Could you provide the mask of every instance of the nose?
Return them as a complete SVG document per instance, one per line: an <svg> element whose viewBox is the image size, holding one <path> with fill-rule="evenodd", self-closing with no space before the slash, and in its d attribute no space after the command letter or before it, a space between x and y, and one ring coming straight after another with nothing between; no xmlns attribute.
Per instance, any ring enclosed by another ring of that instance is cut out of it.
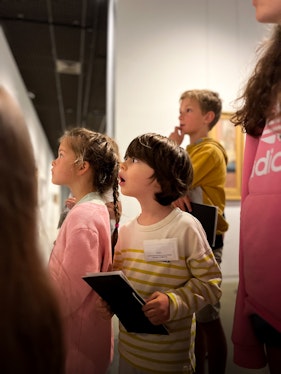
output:
<svg viewBox="0 0 281 374"><path fill-rule="evenodd" d="M126 169L126 161L122 161L124 162L120 162L120 170L122 170Z"/></svg>
<svg viewBox="0 0 281 374"><path fill-rule="evenodd" d="M55 164L55 160L53 160L51 164L53 167Z"/></svg>

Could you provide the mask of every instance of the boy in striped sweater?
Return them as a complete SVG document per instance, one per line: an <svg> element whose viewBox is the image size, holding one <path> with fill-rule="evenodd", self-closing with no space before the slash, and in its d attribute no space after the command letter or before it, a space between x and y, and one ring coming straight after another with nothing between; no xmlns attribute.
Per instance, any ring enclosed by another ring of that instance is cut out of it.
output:
<svg viewBox="0 0 281 374"><path fill-rule="evenodd" d="M151 133L139 136L130 143L125 155L125 160L121 165L119 176L121 191L124 195L136 198L141 206L141 214L121 227L115 251L113 268L124 272L135 288L146 301L142 311L154 325L165 324L170 335L128 333L120 322L119 343L119 374L157 373L193 373L195 369L194 347L195 327L194 313L208 304L215 304L221 296L221 272L206 238L206 234L198 220L189 213L176 208L172 204L178 197L185 195L192 181L193 171L188 154L173 141L161 135ZM100 299L100 308L105 318L113 314L106 310L107 305Z"/></svg>

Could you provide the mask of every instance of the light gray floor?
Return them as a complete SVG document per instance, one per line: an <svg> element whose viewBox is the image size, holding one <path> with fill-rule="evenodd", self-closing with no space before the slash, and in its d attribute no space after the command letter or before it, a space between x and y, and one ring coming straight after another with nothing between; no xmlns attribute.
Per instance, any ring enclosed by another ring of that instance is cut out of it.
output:
<svg viewBox="0 0 281 374"><path fill-rule="evenodd" d="M223 293L221 301L221 317L228 343L228 358L227 363L226 374L270 374L267 368L259 370L254 370L244 369L239 367L232 362L232 355L233 349L231 339L231 334L233 317L235 301L237 286L237 280L224 280L222 286ZM108 374L118 374L118 346L117 342L118 330L118 322L116 318L114 318L115 338L115 355L114 360L111 367L108 372ZM281 374L281 368L280 371Z"/></svg>

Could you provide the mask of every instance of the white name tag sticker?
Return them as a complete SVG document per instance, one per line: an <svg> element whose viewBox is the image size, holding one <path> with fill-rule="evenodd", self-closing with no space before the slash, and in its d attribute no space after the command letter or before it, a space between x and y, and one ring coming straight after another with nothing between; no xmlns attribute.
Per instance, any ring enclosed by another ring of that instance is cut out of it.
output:
<svg viewBox="0 0 281 374"><path fill-rule="evenodd" d="M149 261L164 261L166 262L179 260L177 240L177 238L168 238L166 239L148 240L144 240L143 244L144 246L144 255L146 260Z"/></svg>

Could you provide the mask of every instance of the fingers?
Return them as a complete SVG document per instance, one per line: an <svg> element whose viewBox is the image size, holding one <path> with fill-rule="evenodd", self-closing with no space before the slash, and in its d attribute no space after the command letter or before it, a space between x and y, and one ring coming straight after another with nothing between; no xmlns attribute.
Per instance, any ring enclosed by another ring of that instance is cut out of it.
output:
<svg viewBox="0 0 281 374"><path fill-rule="evenodd" d="M66 205L68 209L70 209L74 206L76 202L76 198L72 197L68 198L67 198L65 202L65 206Z"/></svg>
<svg viewBox="0 0 281 374"><path fill-rule="evenodd" d="M155 292L147 299L147 303L142 308L146 316L154 325L158 325L166 322L169 318L169 299L167 295L163 293L159 292Z"/></svg>
<svg viewBox="0 0 281 374"><path fill-rule="evenodd" d="M96 303L96 309L98 313L102 319L108 320L112 318L113 314L109 307L109 306L102 298L98 297Z"/></svg>

